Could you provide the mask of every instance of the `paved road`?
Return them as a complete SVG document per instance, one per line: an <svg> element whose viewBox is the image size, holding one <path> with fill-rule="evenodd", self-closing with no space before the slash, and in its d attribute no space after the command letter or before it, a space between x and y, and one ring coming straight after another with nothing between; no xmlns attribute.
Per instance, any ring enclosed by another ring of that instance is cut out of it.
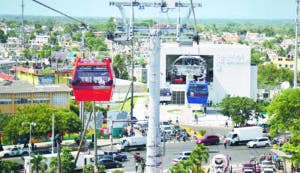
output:
<svg viewBox="0 0 300 173"><path fill-rule="evenodd" d="M232 159L231 164L232 162L234 172L241 172L241 165L243 162L247 162L253 157L257 158L263 154L269 153L271 148L256 148L250 149L245 146L229 146L225 150L223 144L218 144L220 145L215 145L209 146L209 161L213 155L217 153L221 153L228 154ZM174 159L179 152L184 151L191 151L196 145L194 141L186 142L166 142L166 154L163 158L163 167L166 171L172 164L172 159ZM121 168L126 172L134 172L134 167L135 163L133 157L134 152L140 152L145 158L146 154L146 151L131 151L133 152L126 153L130 160L124 163L124 168ZM214 134L223 134L231 130L229 128L221 127L214 127L208 126L204 127L196 126L191 127L196 130L204 129L207 130L207 133ZM104 149L110 150L110 146L106 148L102 148ZM203 163L208 165L210 163Z"/></svg>

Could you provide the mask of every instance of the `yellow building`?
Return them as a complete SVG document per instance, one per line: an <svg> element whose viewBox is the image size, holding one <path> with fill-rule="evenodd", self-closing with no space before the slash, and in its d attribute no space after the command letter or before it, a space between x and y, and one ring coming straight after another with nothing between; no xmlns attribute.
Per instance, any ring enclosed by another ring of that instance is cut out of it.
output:
<svg viewBox="0 0 300 173"><path fill-rule="evenodd" d="M15 70L16 74L16 78L20 80L24 80L30 83L30 84L37 85L57 84L69 84L69 78L71 78L73 73L73 69L65 69L56 71L52 70L43 70L39 69L27 68L20 66L14 66L13 69Z"/></svg>
<svg viewBox="0 0 300 173"><path fill-rule="evenodd" d="M273 57L275 58L271 58L271 62L279 68L284 68L290 70L294 70L294 59L289 57ZM300 69L300 63L298 58L298 72Z"/></svg>
<svg viewBox="0 0 300 173"><path fill-rule="evenodd" d="M34 86L25 81L16 80L12 81L0 81L0 113L5 114L12 114L16 113L17 108L21 107L25 105L31 105L41 103L45 103L50 105L48 106L59 107L63 107L69 109L69 102L71 89L67 85L63 84L43 85Z"/></svg>

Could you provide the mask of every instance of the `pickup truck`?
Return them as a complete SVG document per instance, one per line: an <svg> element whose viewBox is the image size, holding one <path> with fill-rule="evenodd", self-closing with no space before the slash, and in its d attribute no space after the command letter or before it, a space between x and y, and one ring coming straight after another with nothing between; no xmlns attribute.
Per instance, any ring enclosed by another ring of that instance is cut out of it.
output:
<svg viewBox="0 0 300 173"><path fill-rule="evenodd" d="M28 148L24 148L14 147L8 150L5 150L0 152L0 158L5 158L9 157L18 156L28 155L29 154L29 150Z"/></svg>

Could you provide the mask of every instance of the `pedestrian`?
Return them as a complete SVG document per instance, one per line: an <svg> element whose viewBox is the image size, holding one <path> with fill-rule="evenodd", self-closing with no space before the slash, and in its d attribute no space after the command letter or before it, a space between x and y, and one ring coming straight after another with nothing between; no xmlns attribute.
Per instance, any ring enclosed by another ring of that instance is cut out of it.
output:
<svg viewBox="0 0 300 173"><path fill-rule="evenodd" d="M144 173L145 165L145 161L143 159L141 166L141 173Z"/></svg>
<svg viewBox="0 0 300 173"><path fill-rule="evenodd" d="M31 149L33 152L34 148L34 143L32 141L31 145Z"/></svg>
<svg viewBox="0 0 300 173"><path fill-rule="evenodd" d="M137 161L135 165L136 173L138 172L139 163Z"/></svg>
<svg viewBox="0 0 300 173"><path fill-rule="evenodd" d="M228 127L228 120L226 120L225 123L225 127Z"/></svg>
<svg viewBox="0 0 300 173"><path fill-rule="evenodd" d="M224 142L224 147L226 150L227 146L227 141L225 137Z"/></svg>
<svg viewBox="0 0 300 173"><path fill-rule="evenodd" d="M195 121L198 125L198 116L199 115L195 114Z"/></svg>

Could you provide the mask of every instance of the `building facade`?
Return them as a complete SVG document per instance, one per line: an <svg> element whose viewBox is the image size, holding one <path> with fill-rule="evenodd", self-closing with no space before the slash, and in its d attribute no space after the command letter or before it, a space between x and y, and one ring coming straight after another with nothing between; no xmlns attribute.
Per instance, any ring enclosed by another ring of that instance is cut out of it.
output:
<svg viewBox="0 0 300 173"><path fill-rule="evenodd" d="M210 44L204 44L189 46L180 46L177 44L166 43L161 45L160 59L161 77L161 86L170 86L173 92L172 95L172 102L175 104L185 104L185 92L187 87L185 83L181 84L175 83L171 80L169 75L171 67L175 60L182 55L189 56L201 56L206 62L206 80L209 85L209 93L208 100L214 103L220 102L226 95L246 97L257 99L257 66L251 66L251 47L244 45Z"/></svg>
<svg viewBox="0 0 300 173"><path fill-rule="evenodd" d="M18 108L26 105L30 105L42 103L47 104L54 107L63 107L69 109L69 102L71 89L66 85L62 84L58 85L46 85L34 86L25 81L13 80L15 81L0 81L0 114L15 114Z"/></svg>

